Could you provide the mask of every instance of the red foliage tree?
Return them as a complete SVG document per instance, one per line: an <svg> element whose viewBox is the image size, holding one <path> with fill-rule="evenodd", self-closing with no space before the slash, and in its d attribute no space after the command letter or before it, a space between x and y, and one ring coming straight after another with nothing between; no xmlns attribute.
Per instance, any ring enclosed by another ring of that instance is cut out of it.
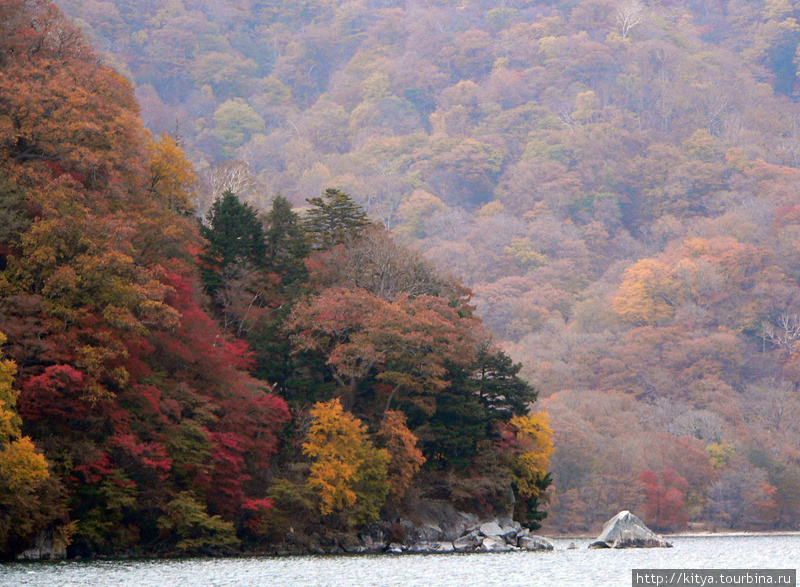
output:
<svg viewBox="0 0 800 587"><path fill-rule="evenodd" d="M645 511L646 523L657 529L671 529L685 526L689 518L684 511L684 492L688 489L688 484L684 478L677 475L673 470L667 469L662 470L659 475L648 469L641 472L638 479L645 493Z"/></svg>

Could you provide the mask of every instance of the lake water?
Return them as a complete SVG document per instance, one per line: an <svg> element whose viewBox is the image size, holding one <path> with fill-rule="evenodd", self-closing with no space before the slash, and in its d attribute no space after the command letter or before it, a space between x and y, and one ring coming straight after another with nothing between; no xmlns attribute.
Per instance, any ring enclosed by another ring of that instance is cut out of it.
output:
<svg viewBox="0 0 800 587"><path fill-rule="evenodd" d="M632 568L770 568L797 569L800 564L800 536L764 536L672 537L672 549L588 550L588 540L576 541L580 549L566 550L569 540L555 540L556 550L549 552L523 552L472 554L407 555L309 556L277 558L259 557L215 559L145 560L0 564L0 587L283 587L477 587L630 586Z"/></svg>

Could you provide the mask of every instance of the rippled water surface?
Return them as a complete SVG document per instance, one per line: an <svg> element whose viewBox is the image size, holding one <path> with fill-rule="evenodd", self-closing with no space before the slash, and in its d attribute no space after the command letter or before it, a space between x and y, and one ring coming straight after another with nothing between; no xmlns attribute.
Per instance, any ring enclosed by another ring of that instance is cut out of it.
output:
<svg viewBox="0 0 800 587"><path fill-rule="evenodd" d="M352 556L314 556L275 558L251 558L33 563L0 564L0 587L167 587L180 586L203 587L261 587L284 586L323 587L451 587L489 587L582 585L593 586L630 586L632 568L797 568L800 564L800 536L715 536L711 537L679 537L671 539L675 547L670 549L587 550L588 541L580 541L578 550L566 550L568 540L557 540L555 552L516 552L491 554L389 555Z"/></svg>

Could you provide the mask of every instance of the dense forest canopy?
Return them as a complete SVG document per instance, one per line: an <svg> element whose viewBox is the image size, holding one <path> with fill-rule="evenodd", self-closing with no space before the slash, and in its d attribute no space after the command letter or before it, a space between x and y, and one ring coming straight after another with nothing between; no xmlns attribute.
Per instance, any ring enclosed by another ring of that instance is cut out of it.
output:
<svg viewBox="0 0 800 587"><path fill-rule="evenodd" d="M795 346L800 328L797 250L800 221L797 187L800 150L797 96L800 3L790 0L601 0L480 2L391 1L227 2L91 2L64 0L63 4L112 63L135 82L146 125L163 132L177 127L203 179L196 202L205 211L224 185L263 210L278 191L298 206L330 187L345 191L394 232L412 238L425 254L471 287L477 313L543 396L556 438L550 524L584 530L622 508L645 505L651 522L665 528L701 520L724 526L796 527L800 513L800 401Z"/></svg>
<svg viewBox="0 0 800 587"><path fill-rule="evenodd" d="M459 503L500 503L501 486L515 487L519 516L538 524L541 493L552 471L548 519L551 529L587 530L622 509L641 509L646 521L663 530L703 521L713 527L795 528L800 523L800 108L797 99L800 2L794 0L190 1L59 1L101 57L121 74L96 66L93 54L70 26L50 52L2 52L0 124L20 138L4 145L2 249L5 355L16 362L16 403L3 400L23 417L6 441L21 443L24 433L45 452L51 470L94 463L88 455L108 454L119 488L159 474L169 479L156 503L147 504L161 528L143 528L133 521L130 492L83 484L112 503L131 530L153 540L196 517L219 543L276 535L284 522L308 510L345 527L371 518L382 505L401 512L411 477L429 494ZM183 403L212 393L210 412L192 402L190 426L174 416L154 429L128 431L104 411L91 417L117 422L77 456L43 445L42 399L47 394L86 389L145 410L156 391ZM192 362L203 373L177 373L182 350L202 327L175 321L186 314L216 323L229 342L203 351L235 354L217 359L262 403L272 430L292 414L288 434L263 447L261 463L237 460L248 449L230 444L236 413L209 389L183 382L223 376L211 362ZM263 244L232 255L226 246L226 209L263 237ZM255 502L227 511L208 495L203 474L239 479L229 490ZM362 215L343 234L323 232L339 205ZM351 462L328 456L316 440L324 423ZM133 84L145 127L170 137L141 142L132 93ZM100 529L78 529L79 543L95 549L109 539ZM46 2L0 2L0 11L52 11ZM550 423L521 409L537 389ZM68 483L30 478L80 504ZM138 454L143 473L118 465L113 455ZM497 410L498 382L522 394ZM190 442L200 442L204 463L189 460ZM305 207L320 222L304 223L291 207ZM34 39L11 34L4 43L30 47ZM274 395L254 391L252 375L270 385ZM203 242L194 229L190 209L204 220ZM68 59L68 68L49 68L40 59ZM12 32L30 20L2 19ZM46 514L69 521L67 505ZM91 274L107 270L114 288ZM502 351L476 325L479 316ZM551 426L555 449L546 466Z"/></svg>

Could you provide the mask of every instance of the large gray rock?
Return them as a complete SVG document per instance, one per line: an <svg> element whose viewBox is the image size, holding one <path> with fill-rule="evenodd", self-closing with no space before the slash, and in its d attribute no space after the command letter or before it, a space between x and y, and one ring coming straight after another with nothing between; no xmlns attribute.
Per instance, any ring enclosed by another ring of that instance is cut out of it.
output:
<svg viewBox="0 0 800 587"><path fill-rule="evenodd" d="M513 531L517 532L521 532L523 528L520 523L510 518L504 517L498 517L497 522L505 531L509 532Z"/></svg>
<svg viewBox="0 0 800 587"><path fill-rule="evenodd" d="M452 542L455 552L474 551L482 542L482 538L474 535L468 534L457 539Z"/></svg>
<svg viewBox="0 0 800 587"><path fill-rule="evenodd" d="M480 525L479 529L481 534L486 537L503 536L505 532L503 528L495 521L490 521Z"/></svg>
<svg viewBox="0 0 800 587"><path fill-rule="evenodd" d="M364 545L365 552L381 552L385 549L387 545L385 541L375 541L372 536L366 534L362 534L361 539Z"/></svg>
<svg viewBox="0 0 800 587"><path fill-rule="evenodd" d="M342 535L337 537L338 546L346 553L352 554L357 553L367 552L367 549L363 543L356 536L350 535Z"/></svg>
<svg viewBox="0 0 800 587"><path fill-rule="evenodd" d="M554 549L554 544L545 538L537 536L526 536L519 538L518 544L521 549L532 551L537 551L542 550L549 551Z"/></svg>
<svg viewBox="0 0 800 587"><path fill-rule="evenodd" d="M654 533L637 517L630 512L626 510L619 513L605 523L602 532L594 542L588 548L635 548L668 547L673 546L661 536Z"/></svg>
<svg viewBox="0 0 800 587"><path fill-rule="evenodd" d="M414 542L407 548L407 552L414 553L427 553L435 551L437 543L426 542Z"/></svg>
<svg viewBox="0 0 800 587"><path fill-rule="evenodd" d="M425 524L420 527L412 526L407 532L407 534L411 540L421 542L434 542L442 540L444 536L444 533L440 527L434 524Z"/></svg>
<svg viewBox="0 0 800 587"><path fill-rule="evenodd" d="M363 527L359 535L360 539L367 548L372 551L376 551L383 550L387 545L389 541L389 524L384 522L382 523L373 523Z"/></svg>
<svg viewBox="0 0 800 587"><path fill-rule="evenodd" d="M414 505L412 519L416 519L418 528L428 527L421 538L428 540L451 541L460 537L471 527L478 523L479 519L475 514L460 512L451 504L445 501L437 500L419 500Z"/></svg>
<svg viewBox="0 0 800 587"><path fill-rule="evenodd" d="M444 541L442 542L438 542L434 551L442 553L453 552L455 551L453 543L448 541Z"/></svg>
<svg viewBox="0 0 800 587"><path fill-rule="evenodd" d="M18 560L58 560L66 558L66 544L56 538L52 529L48 529L38 534L35 538L32 546L16 556Z"/></svg>
<svg viewBox="0 0 800 587"><path fill-rule="evenodd" d="M514 549L513 547L507 544L502 539L491 537L484 537L478 548L479 551L490 552L506 552Z"/></svg>
<svg viewBox="0 0 800 587"><path fill-rule="evenodd" d="M441 553L454 552L454 547L452 542L444 541L437 541L435 542L421 542L415 543L408 547L407 552L414 553Z"/></svg>
<svg viewBox="0 0 800 587"><path fill-rule="evenodd" d="M522 528L520 524L516 522L509 525L505 525L505 524L501 526L501 532L500 536L507 542L515 545L520 531L521 533Z"/></svg>

